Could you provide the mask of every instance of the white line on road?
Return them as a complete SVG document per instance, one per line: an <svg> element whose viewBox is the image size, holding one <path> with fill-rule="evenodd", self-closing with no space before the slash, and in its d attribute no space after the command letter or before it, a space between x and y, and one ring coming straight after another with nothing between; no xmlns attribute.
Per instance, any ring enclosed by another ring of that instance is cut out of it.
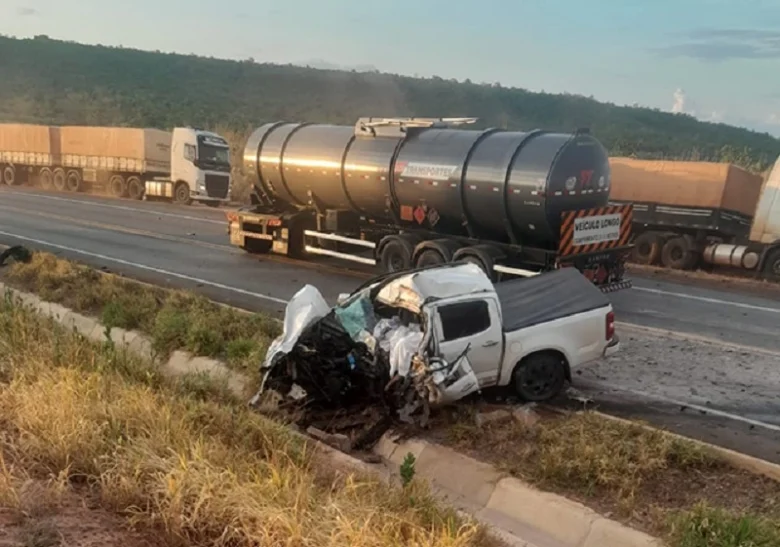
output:
<svg viewBox="0 0 780 547"><path fill-rule="evenodd" d="M220 221L199 217L169 213L148 209L130 207L126 206L114 205L90 201L59 197L47 195L43 195L25 192L11 192L20 195L29 196L37 198L63 202L67 202L98 207L109 208L133 212L138 212L148 214L201 222L217 224L227 226L227 219Z"/></svg>
<svg viewBox="0 0 780 547"><path fill-rule="evenodd" d="M278 298L190 276L124 260L49 242L3 231L0 231L0 235L6 236L87 256L153 272L186 280L276 303L286 305L289 301ZM679 401L662 396L608 384L591 384L592 386L617 390L675 405L688 407L695 410L745 423L766 429L780 432L780 426L754 420L738 415L716 410L691 403Z"/></svg>
<svg viewBox="0 0 780 547"><path fill-rule="evenodd" d="M773 424L751 419L740 415L734 414L704 406L699 405L670 398L664 396L615 385L592 383L592 387L608 388L668 404L682 407L686 407L703 413L729 419L754 426L777 432L780 432L780 426Z"/></svg>
<svg viewBox="0 0 780 547"><path fill-rule="evenodd" d="M209 286L280 304L286 305L289 301L250 291L195 277L121 259L78 249L3 231L0 231L1 235L50 247L124 265L164 275L166 275Z"/></svg>
<svg viewBox="0 0 780 547"><path fill-rule="evenodd" d="M654 289L635 286L631 288L638 291L670 296L716 304L733 306L745 309L749 309L766 312L780 314L780 308L776 308L760 306L713 298L690 295L681 293L671 292L658 289Z"/></svg>

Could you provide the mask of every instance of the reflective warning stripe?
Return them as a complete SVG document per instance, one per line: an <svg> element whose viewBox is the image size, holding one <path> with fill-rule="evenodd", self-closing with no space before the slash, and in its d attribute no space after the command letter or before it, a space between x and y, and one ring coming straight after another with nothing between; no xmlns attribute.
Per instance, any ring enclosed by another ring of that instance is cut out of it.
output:
<svg viewBox="0 0 780 547"><path fill-rule="evenodd" d="M615 248L627 246L630 242L633 213L633 204L625 205L610 205L598 208L570 211L562 213L559 245L558 250L560 256L567 256L592 253ZM574 241L575 221L582 218L616 214L622 215L618 239L587 244L576 245Z"/></svg>

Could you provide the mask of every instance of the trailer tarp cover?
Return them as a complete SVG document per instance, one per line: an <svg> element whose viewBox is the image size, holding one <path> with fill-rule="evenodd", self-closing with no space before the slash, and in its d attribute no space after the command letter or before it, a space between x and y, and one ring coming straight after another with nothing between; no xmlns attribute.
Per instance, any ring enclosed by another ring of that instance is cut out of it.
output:
<svg viewBox="0 0 780 547"><path fill-rule="evenodd" d="M611 301L591 282L587 279L575 268L563 268L554 271L527 278L511 280L496 284L495 289L502 307L504 331L518 330L538 324L609 306Z"/></svg>
<svg viewBox="0 0 780 547"><path fill-rule="evenodd" d="M49 126L42 125L20 124L0 124L0 152L21 152L30 153L49 154L53 153L52 148L51 130Z"/></svg>
<svg viewBox="0 0 780 547"><path fill-rule="evenodd" d="M753 174L735 165L727 163L653 160L641 160L630 158L616 157L610 158L611 176L610 199L617 201L628 201L638 203L655 203L673 206L728 210L750 216L754 214L763 181L761 175Z"/></svg>
<svg viewBox="0 0 780 547"><path fill-rule="evenodd" d="M172 136L169 132L156 129L79 126L63 126L60 130L62 154L69 155L95 157L124 158L145 161L155 164L168 164L170 160L170 151Z"/></svg>

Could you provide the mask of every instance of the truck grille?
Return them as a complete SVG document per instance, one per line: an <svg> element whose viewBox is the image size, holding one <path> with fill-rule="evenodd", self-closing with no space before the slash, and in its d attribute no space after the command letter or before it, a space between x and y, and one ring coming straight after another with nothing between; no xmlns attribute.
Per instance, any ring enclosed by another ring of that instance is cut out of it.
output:
<svg viewBox="0 0 780 547"><path fill-rule="evenodd" d="M229 176L213 174L206 174L205 179L206 190L209 197L223 199L228 197L229 185Z"/></svg>

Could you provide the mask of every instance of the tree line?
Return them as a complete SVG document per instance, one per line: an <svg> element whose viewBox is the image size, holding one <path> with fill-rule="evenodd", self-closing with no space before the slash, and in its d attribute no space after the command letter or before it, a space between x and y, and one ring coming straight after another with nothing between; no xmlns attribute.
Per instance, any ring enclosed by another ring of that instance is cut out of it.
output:
<svg viewBox="0 0 780 547"><path fill-rule="evenodd" d="M237 61L100 46L91 46L41 37L22 39L0 37L0 120L37 123L141 126L167 128L182 125L228 129L235 139L265 122L279 120L353 124L361 116L479 117L479 127L568 131L587 126L613 156L731 162L754 171L766 171L780 153L780 141L770 135L722 124L699 121L689 115L673 114L647 108L619 106L576 95L532 92L495 83L487 84L369 72L325 70L297 66L259 63L252 59Z"/></svg>

